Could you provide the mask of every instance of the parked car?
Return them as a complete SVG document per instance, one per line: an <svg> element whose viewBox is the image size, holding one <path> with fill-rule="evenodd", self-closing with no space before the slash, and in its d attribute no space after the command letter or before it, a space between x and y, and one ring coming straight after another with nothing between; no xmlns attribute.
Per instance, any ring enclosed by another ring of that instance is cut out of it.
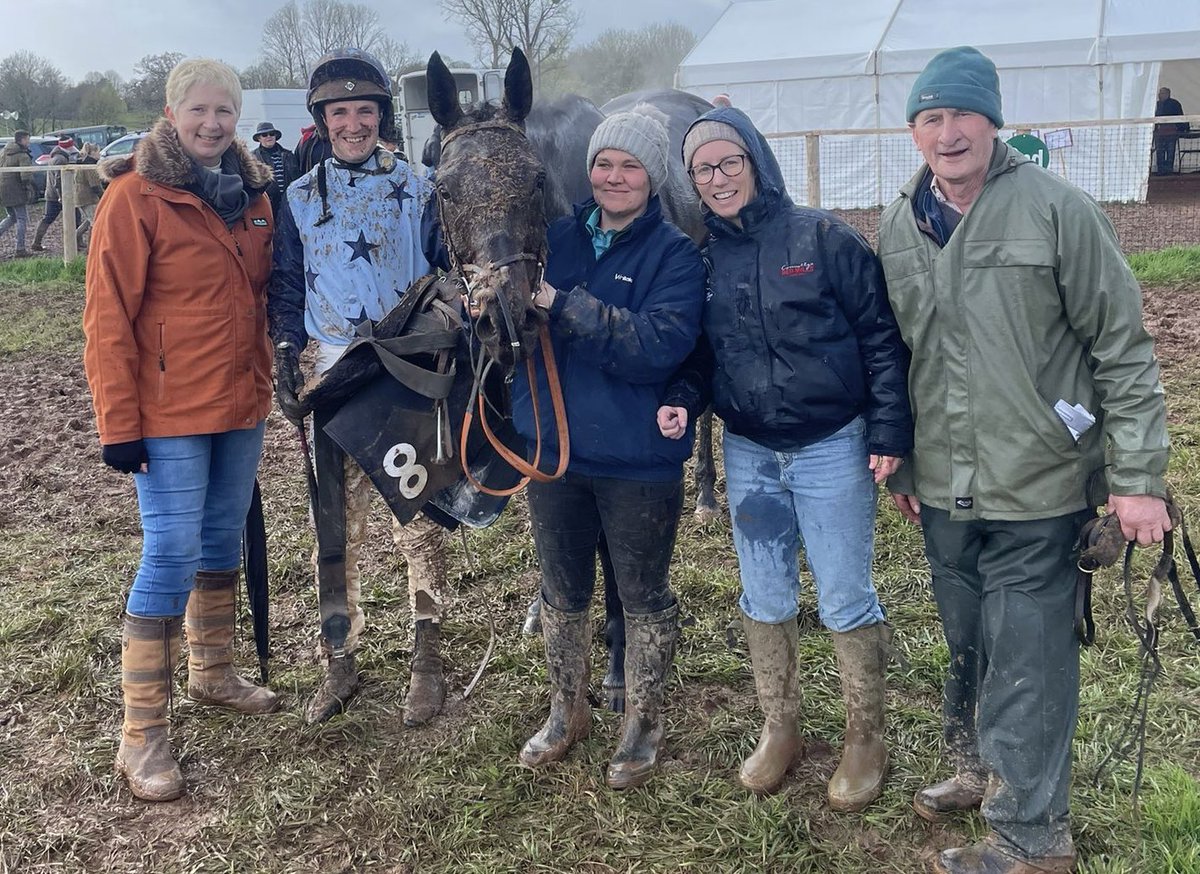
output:
<svg viewBox="0 0 1200 874"><path fill-rule="evenodd" d="M86 143L91 142L102 148L126 134L128 129L121 125L92 125L72 128L66 128L51 132L53 136L60 137L67 135L73 138L77 147L81 148Z"/></svg>
<svg viewBox="0 0 1200 874"><path fill-rule="evenodd" d="M149 130L143 130L126 134L101 149L100 154L101 159L111 157L126 155L131 153L138 142L148 134Z"/></svg>

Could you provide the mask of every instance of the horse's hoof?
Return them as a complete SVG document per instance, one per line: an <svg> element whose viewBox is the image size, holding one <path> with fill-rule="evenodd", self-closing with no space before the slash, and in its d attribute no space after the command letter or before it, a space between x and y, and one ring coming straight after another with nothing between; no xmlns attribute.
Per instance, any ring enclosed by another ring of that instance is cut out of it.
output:
<svg viewBox="0 0 1200 874"><path fill-rule="evenodd" d="M715 520L720 517L720 509L714 504L699 504L698 502L694 513L696 520L702 523L707 523Z"/></svg>

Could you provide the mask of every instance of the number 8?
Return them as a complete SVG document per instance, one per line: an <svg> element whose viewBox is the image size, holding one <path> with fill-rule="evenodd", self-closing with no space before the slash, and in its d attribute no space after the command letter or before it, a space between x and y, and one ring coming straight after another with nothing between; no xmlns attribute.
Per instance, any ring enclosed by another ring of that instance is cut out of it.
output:
<svg viewBox="0 0 1200 874"><path fill-rule="evenodd" d="M426 467L416 462L417 454L415 449L410 443L398 443L389 449L383 460L383 469L390 476L399 480L398 487L402 496L410 500L416 498L422 491L427 483L428 475ZM396 461L399 454L404 456L403 464L397 466Z"/></svg>

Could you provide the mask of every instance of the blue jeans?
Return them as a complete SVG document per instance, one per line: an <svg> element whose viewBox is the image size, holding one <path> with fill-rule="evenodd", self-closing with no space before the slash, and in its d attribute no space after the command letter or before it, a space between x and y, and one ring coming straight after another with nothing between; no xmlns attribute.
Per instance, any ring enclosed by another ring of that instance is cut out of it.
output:
<svg viewBox="0 0 1200 874"><path fill-rule="evenodd" d="M28 215L28 205L6 207L7 214L4 219L0 221L0 237L3 237L12 226L16 225L16 251L24 251L26 247L26 242Z"/></svg>
<svg viewBox="0 0 1200 874"><path fill-rule="evenodd" d="M149 460L147 473L134 474L144 535L142 560L128 599L127 612L146 617L172 617L184 614L197 569L221 571L237 568L241 559L242 535L263 443L265 420L255 428L212 434L144 439Z"/></svg>
<svg viewBox="0 0 1200 874"><path fill-rule="evenodd" d="M872 582L873 543L876 495L865 439L865 424L858 417L836 433L796 452L777 452L726 431L723 442L728 497L743 590L739 605L744 613L760 623L777 624L796 616L799 590L798 552L802 545L815 582L820 618L830 631L845 632L884 621L885 616Z"/></svg>

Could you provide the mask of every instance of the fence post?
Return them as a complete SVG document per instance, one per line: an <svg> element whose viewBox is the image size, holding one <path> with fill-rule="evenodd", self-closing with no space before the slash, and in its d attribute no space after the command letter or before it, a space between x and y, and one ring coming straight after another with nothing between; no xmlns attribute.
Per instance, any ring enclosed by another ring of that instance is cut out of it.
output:
<svg viewBox="0 0 1200 874"><path fill-rule="evenodd" d="M820 167L820 135L815 133L805 134L807 183L807 203L810 207L821 208Z"/></svg>
<svg viewBox="0 0 1200 874"><path fill-rule="evenodd" d="M63 235L63 256L64 264L68 263L79 255L76 236L77 227L75 209L76 204L74 178L75 174L78 170L77 165L65 165L59 170L60 176L60 195L62 203L63 215L62 229Z"/></svg>

